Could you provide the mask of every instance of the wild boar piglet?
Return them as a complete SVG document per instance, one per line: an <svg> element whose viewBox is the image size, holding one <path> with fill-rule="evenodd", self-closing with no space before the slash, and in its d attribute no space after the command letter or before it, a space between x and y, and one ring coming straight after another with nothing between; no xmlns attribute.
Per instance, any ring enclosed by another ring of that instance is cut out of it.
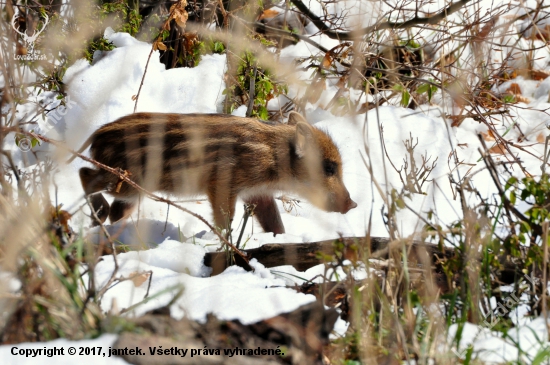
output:
<svg viewBox="0 0 550 365"><path fill-rule="evenodd" d="M273 195L279 191L298 194L325 211L345 213L357 206L344 185L342 177L342 161L338 149L332 140L325 132L313 127L298 113L291 112L288 124L262 122L255 119L217 114L185 114L139 113L128 115L99 128L81 148L81 153L90 145L91 157L101 163L125 172L130 179L149 191L158 191L183 196L206 195L212 207L215 225L220 228L228 228L234 215L237 196L255 206L255 215L264 230L276 234L285 232ZM95 169L84 167L79 172L82 185L102 223L109 217L112 223L124 218L131 213L139 198L140 192L128 184L120 181L119 177L102 169ZM116 198L111 206L101 194L102 190Z"/></svg>

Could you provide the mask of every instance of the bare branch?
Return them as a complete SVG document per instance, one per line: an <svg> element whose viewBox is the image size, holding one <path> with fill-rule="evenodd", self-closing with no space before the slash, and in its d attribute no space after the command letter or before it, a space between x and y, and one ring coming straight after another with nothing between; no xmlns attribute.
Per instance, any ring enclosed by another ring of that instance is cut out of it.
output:
<svg viewBox="0 0 550 365"><path fill-rule="evenodd" d="M321 32L331 38L343 40L351 40L374 31L388 29L406 29L417 25L436 24L447 17L460 9L472 0L460 0L450 5L435 15L428 17L420 17L416 16L413 18L404 22L383 22L351 32L340 32L331 30L331 28L325 24L321 18L309 10L309 8L300 0L290 0L293 4L319 28Z"/></svg>

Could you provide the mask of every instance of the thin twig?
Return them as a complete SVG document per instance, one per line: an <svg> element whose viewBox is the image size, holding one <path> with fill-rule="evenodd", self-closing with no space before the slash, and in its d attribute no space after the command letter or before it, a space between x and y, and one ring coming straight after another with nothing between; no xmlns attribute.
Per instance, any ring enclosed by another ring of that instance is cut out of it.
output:
<svg viewBox="0 0 550 365"><path fill-rule="evenodd" d="M137 113L136 112L138 101L140 94L144 81L147 71L148 67L152 54L154 50L153 46L152 46L146 63L145 68L141 81L138 91L135 98L135 103L133 111L133 113Z"/></svg>
<svg viewBox="0 0 550 365"><path fill-rule="evenodd" d="M258 68L257 67L257 62L255 62L253 72L253 76L250 81L249 100L248 106L247 108L246 115L247 117L251 117L254 105L255 95L255 83L257 75Z"/></svg>
<svg viewBox="0 0 550 365"><path fill-rule="evenodd" d="M485 143L481 135L477 135L482 144L485 150L485 152L478 148L478 150L484 161L492 179L496 186L500 196L506 208L519 218L521 220L529 224L533 230L535 232L540 235L542 231L541 227L530 222L516 207L512 205L508 198L507 198L504 190L498 178L498 172L492 159L489 153L487 153L487 148Z"/></svg>
<svg viewBox="0 0 550 365"><path fill-rule="evenodd" d="M97 215L97 213L88 199L88 197L85 197L90 207L92 214L94 218L99 224L109 243L111 247L113 259L115 267L108 281L98 293L98 298L101 298L115 280L118 272L119 268L116 250L115 244L110 235ZM100 248L99 252L103 251L100 243ZM93 275L93 272L90 274Z"/></svg>

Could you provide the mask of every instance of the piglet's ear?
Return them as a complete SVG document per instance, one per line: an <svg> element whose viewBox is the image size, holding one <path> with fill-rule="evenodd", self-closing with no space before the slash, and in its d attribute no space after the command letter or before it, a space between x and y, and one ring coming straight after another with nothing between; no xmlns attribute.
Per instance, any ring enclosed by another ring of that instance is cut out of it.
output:
<svg viewBox="0 0 550 365"><path fill-rule="evenodd" d="M296 152L297 156L301 158L305 156L308 148L311 144L314 137L312 127L306 122L298 122L296 126L295 144L296 148Z"/></svg>
<svg viewBox="0 0 550 365"><path fill-rule="evenodd" d="M292 126L296 125L300 122L307 123L307 121L302 115L297 112L291 111L293 112L290 112L288 120L288 125L292 125Z"/></svg>

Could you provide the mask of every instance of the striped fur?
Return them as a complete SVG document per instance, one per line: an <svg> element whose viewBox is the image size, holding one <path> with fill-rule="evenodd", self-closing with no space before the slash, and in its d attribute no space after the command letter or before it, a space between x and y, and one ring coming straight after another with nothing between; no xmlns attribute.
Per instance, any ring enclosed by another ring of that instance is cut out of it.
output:
<svg viewBox="0 0 550 365"><path fill-rule="evenodd" d="M129 173L132 180L149 191L159 191L181 195L206 194L212 206L216 225L225 228L233 217L236 198L240 197L257 205L256 215L264 230L283 234L284 229L272 195L278 191L292 192L303 196L322 209L344 213L356 206L342 182L342 162L337 148L327 134L310 126L300 114L292 113L289 119L289 125L281 124L263 123L254 119L216 114L180 114L138 113L123 117L98 129L89 139L92 158L108 166L121 169ZM114 222L129 215L139 197L139 193L126 183L119 184L118 177L105 171L83 168L79 172L86 195L105 190L116 198L111 208L101 194L91 196L93 208L99 211L100 220L104 221L108 217Z"/></svg>

